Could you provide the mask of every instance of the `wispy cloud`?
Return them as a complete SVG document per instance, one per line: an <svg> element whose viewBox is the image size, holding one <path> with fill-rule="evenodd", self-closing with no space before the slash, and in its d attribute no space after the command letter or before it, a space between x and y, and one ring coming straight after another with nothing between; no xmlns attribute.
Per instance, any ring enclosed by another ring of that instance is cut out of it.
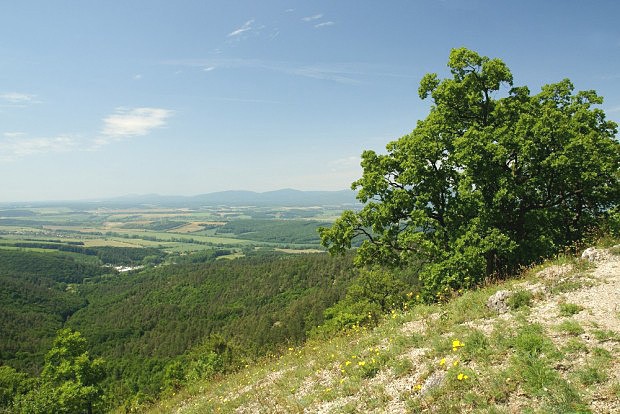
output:
<svg viewBox="0 0 620 414"><path fill-rule="evenodd" d="M322 18L323 16L323 14L315 14L315 15L304 17L301 19L304 21L309 22L317 20Z"/></svg>
<svg viewBox="0 0 620 414"><path fill-rule="evenodd" d="M222 98L215 97L211 97L210 100L230 102L249 103L273 104L279 104L283 103L281 101L261 99L243 98L228 98L220 97Z"/></svg>
<svg viewBox="0 0 620 414"><path fill-rule="evenodd" d="M252 24L254 23L254 19L253 19L246 21L241 27L233 31L228 34L228 37L233 37L238 36L252 29Z"/></svg>
<svg viewBox="0 0 620 414"><path fill-rule="evenodd" d="M617 106L605 109L605 112L610 113L619 113L620 111L620 105L618 106Z"/></svg>
<svg viewBox="0 0 620 414"><path fill-rule="evenodd" d="M36 154L45 153L56 153L65 152L73 150L77 147L78 140L74 136L68 135L61 135L53 137L28 137L25 133L17 132L6 132L3 134L4 138L0 140L0 160L5 161L12 161L16 159Z"/></svg>
<svg viewBox="0 0 620 414"><path fill-rule="evenodd" d="M205 72L209 72L214 70L217 68L214 66L209 66L202 69Z"/></svg>
<svg viewBox="0 0 620 414"><path fill-rule="evenodd" d="M168 118L172 115L173 111L167 109L143 107L141 108L117 108L114 113L103 119L103 128L98 137L87 141L74 134L61 134L51 137L30 137L27 133L16 131L5 131L0 136L0 161L10 161L36 154L91 150L99 148L112 142L138 136L146 135L155 129L164 126Z"/></svg>
<svg viewBox="0 0 620 414"><path fill-rule="evenodd" d="M154 129L164 126L167 119L172 115L172 111L167 109L143 107L141 108L117 108L113 114L108 116L103 120L104 126L100 137L95 140L96 146L101 146L111 142L121 140L127 138L146 135Z"/></svg>
<svg viewBox="0 0 620 414"><path fill-rule="evenodd" d="M36 95L14 92L10 92L6 93L0 93L0 99L4 100L11 103L29 103L35 101Z"/></svg>
<svg viewBox="0 0 620 414"><path fill-rule="evenodd" d="M134 81L135 80L140 80L142 79L142 75L141 74L137 74L132 77Z"/></svg>
<svg viewBox="0 0 620 414"><path fill-rule="evenodd" d="M0 93L0 104L3 104L3 106L14 107L26 107L27 105L34 104L42 102L36 98L38 97L33 94L22 93L18 92L7 92L3 93Z"/></svg>
<svg viewBox="0 0 620 414"><path fill-rule="evenodd" d="M314 27L317 28L329 26L331 26L335 24L335 22L331 21L326 21L328 22L324 22L316 24Z"/></svg>
<svg viewBox="0 0 620 414"><path fill-rule="evenodd" d="M201 68L210 67L233 69L253 69L270 71L309 78L325 80L349 84L356 84L361 82L356 76L364 74L358 69L360 64L317 64L307 65L290 62L278 61L268 61L257 59L200 59L178 60L165 62L166 64Z"/></svg>
<svg viewBox="0 0 620 414"><path fill-rule="evenodd" d="M26 136L26 133L22 132L4 132L3 135L4 137L9 138L17 138Z"/></svg>
<svg viewBox="0 0 620 414"><path fill-rule="evenodd" d="M358 170L360 166L361 158L358 156L351 156L343 158L332 160L329 164L332 171L336 171L349 170L353 169Z"/></svg>
<svg viewBox="0 0 620 414"><path fill-rule="evenodd" d="M316 28L326 27L334 25L336 23L333 21L320 21L319 23L319 20L323 19L324 15L321 13L310 16L304 17L301 19L302 21L315 23L314 26Z"/></svg>

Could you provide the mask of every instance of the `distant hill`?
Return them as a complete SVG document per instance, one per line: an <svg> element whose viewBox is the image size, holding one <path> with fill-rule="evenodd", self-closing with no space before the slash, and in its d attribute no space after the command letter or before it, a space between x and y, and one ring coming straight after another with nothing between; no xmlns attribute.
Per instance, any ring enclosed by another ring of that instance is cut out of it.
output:
<svg viewBox="0 0 620 414"><path fill-rule="evenodd" d="M260 193L248 191L226 191L200 195L192 197L192 201L201 203L205 205L221 204L226 205L250 205L263 206L267 205L288 206L301 206L334 205L353 204L357 203L354 192L350 190L334 191L303 191L291 189L280 190Z"/></svg>
<svg viewBox="0 0 620 414"><path fill-rule="evenodd" d="M203 194L192 196L174 196L153 194L137 195L130 195L98 200L59 201L18 203L9 203L10 207L31 206L70 205L82 208L90 208L94 205L104 207L119 207L142 206L180 207L195 208L207 206L216 206L220 205L233 206L295 206L299 207L320 206L334 206L353 205L358 203L355 197L355 192L350 190L330 191L303 191L291 189L283 189L269 192L238 191L226 191Z"/></svg>

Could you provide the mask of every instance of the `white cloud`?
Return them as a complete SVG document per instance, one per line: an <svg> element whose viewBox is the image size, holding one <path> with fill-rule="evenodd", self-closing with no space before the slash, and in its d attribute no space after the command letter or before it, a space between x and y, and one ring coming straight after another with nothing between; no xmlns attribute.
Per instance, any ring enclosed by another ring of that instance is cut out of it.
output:
<svg viewBox="0 0 620 414"><path fill-rule="evenodd" d="M4 132L3 135L4 137L9 138L17 138L22 137L27 135L23 132Z"/></svg>
<svg viewBox="0 0 620 414"><path fill-rule="evenodd" d="M358 156L350 156L343 158L332 160L329 164L332 171L354 170L358 170L360 168L361 158Z"/></svg>
<svg viewBox="0 0 620 414"><path fill-rule="evenodd" d="M323 14L318 14L310 16L309 16L302 18L302 20L308 22L320 19L323 17Z"/></svg>
<svg viewBox="0 0 620 414"><path fill-rule="evenodd" d="M212 71L217 68L214 66L210 66L203 68L203 70L204 72L208 72Z"/></svg>
<svg viewBox="0 0 620 414"><path fill-rule="evenodd" d="M317 28L329 26L331 26L335 24L333 21L326 21L328 22L324 22L316 24L314 27Z"/></svg>
<svg viewBox="0 0 620 414"><path fill-rule="evenodd" d="M135 136L141 136L146 135L154 129L166 125L166 119L172 115L172 111L167 109L142 107L144 108L117 108L114 114L110 115L104 119L104 126L101 137L96 140L96 145L102 145L114 140L118 140Z"/></svg>
<svg viewBox="0 0 620 414"><path fill-rule="evenodd" d="M6 132L2 135L6 138L0 141L0 160L11 161L23 157L35 154L44 153L53 153L66 152L76 148L77 142L75 137L68 135L61 135L54 137L48 137L28 138L25 133L17 132Z"/></svg>
<svg viewBox="0 0 620 414"><path fill-rule="evenodd" d="M254 23L254 19L253 19L246 21L243 25L243 26L235 30L228 34L228 37L234 37L239 35L252 29L252 24Z"/></svg>
<svg viewBox="0 0 620 414"><path fill-rule="evenodd" d="M242 68L264 70L277 72L309 78L325 80L348 84L359 84L358 76L368 75L359 70L362 64L324 64L304 65L291 62L277 61L268 61L257 59L216 59L179 60L164 62L168 64L202 68L213 66L217 68Z"/></svg>
<svg viewBox="0 0 620 414"><path fill-rule="evenodd" d="M10 103L20 104L21 103L31 103L35 101L36 95L22 93L14 92L4 93L0 94L0 99L1 99Z"/></svg>
<svg viewBox="0 0 620 414"><path fill-rule="evenodd" d="M140 80L142 79L142 75L141 74L137 74L133 76L133 79L136 80Z"/></svg>
<svg viewBox="0 0 620 414"><path fill-rule="evenodd" d="M29 94L16 92L7 92L3 93L0 93L0 103L3 103L3 107L11 107L22 108L28 106L26 105L41 103L41 101L37 100L37 96L33 94Z"/></svg>
<svg viewBox="0 0 620 414"><path fill-rule="evenodd" d="M614 106L616 107L607 108L605 111L605 112L610 113L615 113L620 112L620 106Z"/></svg>

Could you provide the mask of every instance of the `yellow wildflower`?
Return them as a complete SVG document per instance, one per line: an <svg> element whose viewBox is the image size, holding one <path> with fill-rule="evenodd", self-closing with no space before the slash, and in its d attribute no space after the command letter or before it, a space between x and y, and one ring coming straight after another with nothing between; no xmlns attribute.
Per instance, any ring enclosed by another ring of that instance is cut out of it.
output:
<svg viewBox="0 0 620 414"><path fill-rule="evenodd" d="M453 351L457 351L458 349L459 348L464 346L464 343L463 343L458 340L453 340L452 343L452 347Z"/></svg>
<svg viewBox="0 0 620 414"><path fill-rule="evenodd" d="M460 373L459 373L457 377L457 378L459 381L466 380L469 378L466 374Z"/></svg>
<svg viewBox="0 0 620 414"><path fill-rule="evenodd" d="M347 360L345 363L345 366L349 366L351 363L352 362Z"/></svg>
<svg viewBox="0 0 620 414"><path fill-rule="evenodd" d="M442 358L439 363L440 366L444 366L446 362L446 359L444 358Z"/></svg>
<svg viewBox="0 0 620 414"><path fill-rule="evenodd" d="M366 362L365 364L365 361L359 361L358 364L360 366L365 366Z"/></svg>
<svg viewBox="0 0 620 414"><path fill-rule="evenodd" d="M458 360L456 361L454 361L453 364L454 367L458 366L459 362Z"/></svg>

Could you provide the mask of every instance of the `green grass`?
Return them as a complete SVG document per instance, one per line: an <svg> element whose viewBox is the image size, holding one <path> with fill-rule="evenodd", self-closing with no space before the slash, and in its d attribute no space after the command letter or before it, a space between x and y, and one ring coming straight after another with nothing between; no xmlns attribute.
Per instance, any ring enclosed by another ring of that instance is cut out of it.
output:
<svg viewBox="0 0 620 414"><path fill-rule="evenodd" d="M614 331L610 330L598 329L594 329L592 332L593 335L598 341L603 342L611 341L620 342L620 334Z"/></svg>
<svg viewBox="0 0 620 414"><path fill-rule="evenodd" d="M607 374L601 367L597 366L590 365L583 368L576 372L576 374L579 380L583 385L590 386L595 384L599 384L605 382L608 378Z"/></svg>
<svg viewBox="0 0 620 414"><path fill-rule="evenodd" d="M564 316L567 317L572 316L579 313L580 312L584 309L584 307L580 305L569 303L560 303L558 307L560 316Z"/></svg>
<svg viewBox="0 0 620 414"><path fill-rule="evenodd" d="M556 329L561 332L563 332L569 335L576 336L583 334L585 331L577 321L570 319L564 321L557 325Z"/></svg>
<svg viewBox="0 0 620 414"><path fill-rule="evenodd" d="M532 292L525 290L518 290L511 295L507 300L507 303L511 309L515 310L519 309L532 306L533 296Z"/></svg>

